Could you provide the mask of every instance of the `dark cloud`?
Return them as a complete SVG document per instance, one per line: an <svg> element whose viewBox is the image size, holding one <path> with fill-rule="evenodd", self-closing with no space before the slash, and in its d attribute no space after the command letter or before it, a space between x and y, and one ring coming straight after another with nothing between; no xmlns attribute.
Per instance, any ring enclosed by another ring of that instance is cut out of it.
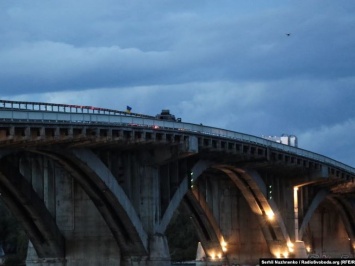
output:
<svg viewBox="0 0 355 266"><path fill-rule="evenodd" d="M101 106L123 110L127 104L132 106L134 111L154 115L164 108L168 108L185 121L225 128L259 136L264 135L297 134L300 139L300 146L355 165L355 158L348 147L355 147L355 142L349 132L353 132L355 112L354 103L355 35L354 2L322 0L306 1L258 1L254 2L225 0L221 1L117 1L67 1L51 2L39 0L29 2L5 0L0 3L0 76L1 94L8 99L35 100Z"/></svg>
<svg viewBox="0 0 355 266"><path fill-rule="evenodd" d="M327 12L313 13L317 10L308 11L293 4L278 6L274 8L251 10L250 5L245 8L252 13L244 14L240 12L244 7L239 3L225 2L232 6L227 10L227 5L204 5L200 2L169 6L159 1L149 5L142 1L118 3L106 0L101 4L91 1L83 9L81 1L69 6L68 2L54 3L37 1L34 6L18 2L12 6L8 4L3 11L5 19L1 29L4 42L0 55L1 62L0 67L1 76L0 80L4 94L22 93L28 91L38 92L42 91L83 90L90 88L111 86L116 87L183 83L206 81L270 80L301 77L326 79L352 76L355 65L354 54L353 21L350 10L336 8L334 12L326 5L317 8ZM285 36L286 31L291 33L290 37ZM239 10L235 15L232 9Z"/></svg>

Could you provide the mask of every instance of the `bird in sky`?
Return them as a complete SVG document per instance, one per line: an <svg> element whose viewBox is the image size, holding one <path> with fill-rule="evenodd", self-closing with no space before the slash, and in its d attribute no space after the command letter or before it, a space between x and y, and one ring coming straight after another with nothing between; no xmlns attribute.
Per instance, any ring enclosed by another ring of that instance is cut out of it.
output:
<svg viewBox="0 0 355 266"><path fill-rule="evenodd" d="M286 33L286 37L287 35L288 37L292 34L290 33Z"/></svg>

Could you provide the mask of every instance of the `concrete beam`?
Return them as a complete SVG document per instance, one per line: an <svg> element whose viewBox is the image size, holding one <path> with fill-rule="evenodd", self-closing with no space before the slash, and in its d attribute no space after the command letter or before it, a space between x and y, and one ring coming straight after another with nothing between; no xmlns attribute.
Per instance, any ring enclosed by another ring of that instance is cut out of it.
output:
<svg viewBox="0 0 355 266"><path fill-rule="evenodd" d="M71 174L73 178L77 181L92 200L103 217L114 236L123 253L129 256L146 256L148 253L148 237L144 230L142 225L134 209L122 188L118 184L116 180L112 175L110 171L92 151L84 149L76 149L72 152L56 150L56 152L34 151L43 154L53 159Z"/></svg>
<svg viewBox="0 0 355 266"><path fill-rule="evenodd" d="M259 175L254 171L227 166L215 166L213 167L225 173L229 177L242 193L249 205L252 211L257 215L261 229L268 244L271 253L277 257L281 254L292 252L291 251L289 246L291 242L284 223L275 203L272 203L266 199L265 190L266 192L265 184Z"/></svg>
<svg viewBox="0 0 355 266"><path fill-rule="evenodd" d="M24 177L21 174L16 167L14 167L9 163L2 161L0 163L0 198L8 205L15 216L20 221L34 246L40 258L62 258L65 256L64 239L57 226L54 219L47 209L44 203Z"/></svg>
<svg viewBox="0 0 355 266"><path fill-rule="evenodd" d="M315 196L312 201L312 202L309 207L306 214L303 219L302 223L299 230L299 239L303 239L303 235L305 231L306 227L311 219L314 213L321 203L327 196L329 193L329 191L327 190L320 190Z"/></svg>
<svg viewBox="0 0 355 266"><path fill-rule="evenodd" d="M223 254L223 249L222 244L224 241L222 233L218 224L204 199L198 197L198 193L197 188L192 189L194 190L188 192L185 197L183 202L183 206L188 210L194 223L201 243L206 253L208 259L210 259L218 254Z"/></svg>
<svg viewBox="0 0 355 266"><path fill-rule="evenodd" d="M339 212L342 220L345 226L349 239L349 240L352 244L351 246L354 250L355 248L355 216L353 208L349 203L346 198L343 198L336 195L331 195L333 196L328 196L327 199L328 200L333 203Z"/></svg>
<svg viewBox="0 0 355 266"><path fill-rule="evenodd" d="M195 183L204 171L210 167L212 163L208 161L203 160L199 160L192 168L191 173L192 171L192 173L191 177L185 177L180 184L177 190L174 194L166 210L160 223L156 228L156 232L160 233L164 233L167 227L170 222L175 211L178 208L184 197L190 188L188 184ZM192 178L192 181L187 179Z"/></svg>

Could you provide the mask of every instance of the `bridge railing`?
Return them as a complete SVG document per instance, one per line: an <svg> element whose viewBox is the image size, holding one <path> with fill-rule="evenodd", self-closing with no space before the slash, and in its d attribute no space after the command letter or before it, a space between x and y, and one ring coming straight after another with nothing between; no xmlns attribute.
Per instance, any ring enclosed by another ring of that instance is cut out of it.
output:
<svg viewBox="0 0 355 266"><path fill-rule="evenodd" d="M38 123L60 123L81 124L85 123L90 124L95 124L119 126L126 126L169 130L183 131L189 133L201 135L216 136L228 139L257 144L300 156L332 166L346 171L355 175L355 168L354 168L325 156L299 148L279 143L259 137L223 129L196 124L161 120L154 119L154 117L146 116L131 116L124 114L85 113L71 112L66 112L35 110L23 110L19 108L11 109L2 107L0 110L0 121L25 122L29 123L33 122Z"/></svg>
<svg viewBox="0 0 355 266"><path fill-rule="evenodd" d="M73 113L88 113L99 114L122 115L139 117L154 118L153 116L129 112L121 111L116 110L91 106L75 105L65 104L61 104L38 102L12 101L8 100L0 100L0 109L9 109L13 110L15 109L19 110L36 111L56 112Z"/></svg>

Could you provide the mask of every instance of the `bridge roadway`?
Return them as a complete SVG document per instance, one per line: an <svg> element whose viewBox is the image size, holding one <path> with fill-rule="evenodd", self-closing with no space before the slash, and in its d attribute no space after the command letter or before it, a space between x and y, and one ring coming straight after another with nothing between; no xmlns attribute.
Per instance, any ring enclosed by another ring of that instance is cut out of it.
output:
<svg viewBox="0 0 355 266"><path fill-rule="evenodd" d="M170 265L170 254L166 234L167 227L177 209L188 212L199 236L203 250L199 257L201 265L240 264L257 264L259 257L304 257L309 256L354 257L355 240L354 193L355 169L342 163L312 152L253 136L223 129L188 123L158 120L151 116L129 113L94 107L39 103L0 101L0 197L23 225L30 239L26 265Z"/></svg>

